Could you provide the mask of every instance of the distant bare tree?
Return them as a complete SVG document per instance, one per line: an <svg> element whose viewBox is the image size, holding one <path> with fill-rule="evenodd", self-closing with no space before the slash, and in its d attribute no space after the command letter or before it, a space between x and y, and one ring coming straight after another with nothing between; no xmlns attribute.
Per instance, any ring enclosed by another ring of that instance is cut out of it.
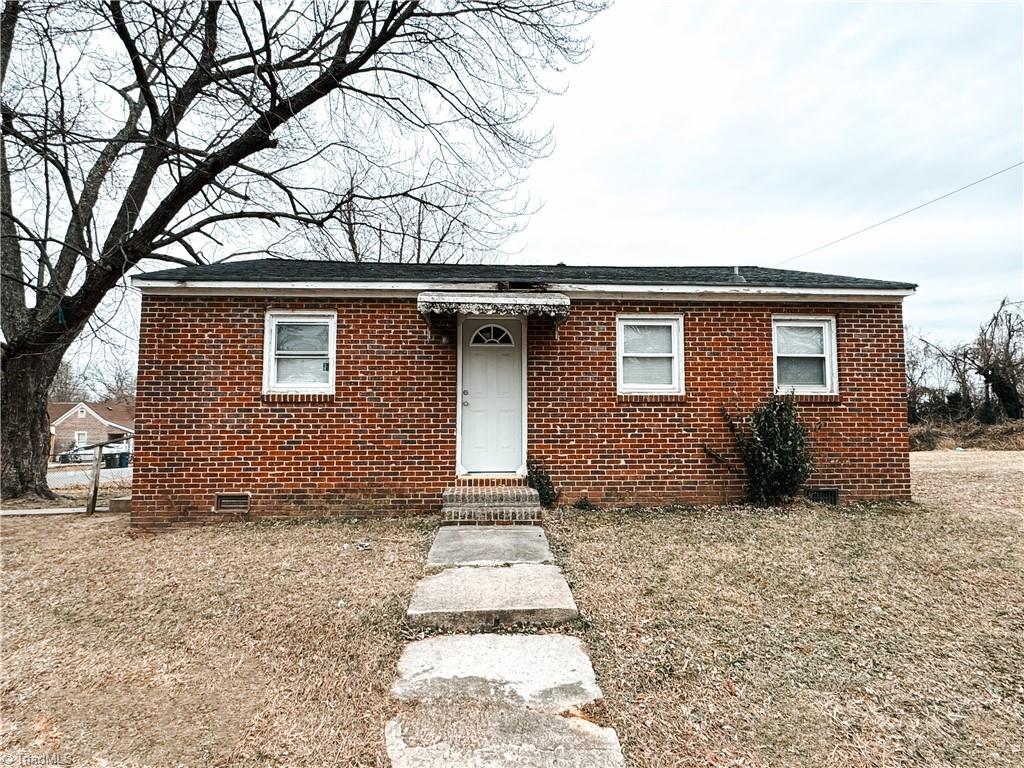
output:
<svg viewBox="0 0 1024 768"><path fill-rule="evenodd" d="M90 387L98 400L119 402L128 405L134 405L136 390L137 371L131 361L125 357L116 357L95 371L90 381Z"/></svg>
<svg viewBox="0 0 1024 768"><path fill-rule="evenodd" d="M964 344L946 346L923 339L922 342L930 352L936 367L942 369L944 376L944 383L941 388L945 395L946 402L942 412L951 420L960 420L973 417L979 400L973 368L969 356L969 346Z"/></svg>
<svg viewBox="0 0 1024 768"><path fill-rule="evenodd" d="M964 343L943 345L918 337L916 345L908 339L907 356L908 398L922 413L924 398L933 398L925 381L938 382L937 391L945 393L945 409L931 408L954 420L975 418L984 421L1003 417L1016 420L1024 417L1024 314L1021 303L1004 299L990 319L982 324L975 339Z"/></svg>
<svg viewBox="0 0 1024 768"><path fill-rule="evenodd" d="M260 250L259 231L314 231L317 247L360 258L454 259L485 252L503 240L521 171L549 147L548 136L528 131L524 123L543 88L540 77L582 57L587 50L580 26L602 7L602 0L489 0L429 3L308 0L269 7L262 2L15 2L6 2L0 22L0 82L2 86L0 157L0 322L6 342L2 351L2 493L51 495L46 484L47 425L45 398L65 351L87 325L103 298L132 270L148 260L187 264Z"/></svg>
<svg viewBox="0 0 1024 768"><path fill-rule="evenodd" d="M921 338L905 327L904 331L905 345L905 364L907 391L908 415L910 423L916 423L921 420L923 407L927 389L927 383L931 370L928 349Z"/></svg>
<svg viewBox="0 0 1024 768"><path fill-rule="evenodd" d="M966 356L974 370L984 381L987 387L996 398L1005 417L1016 420L1024 417L1024 346L1024 304L1004 299L989 321L982 325L974 343L967 348Z"/></svg>
<svg viewBox="0 0 1024 768"><path fill-rule="evenodd" d="M347 199L335 216L323 226L304 233L313 255L321 258L350 260L360 262L396 261L405 263L478 262L491 260L500 250L500 245L509 235L518 230L518 221L522 208L510 204L514 191L491 184L486 190L473 190L446 182L433 184L418 197L403 196L370 198L360 193L368 182L351 177L344 195Z"/></svg>
<svg viewBox="0 0 1024 768"><path fill-rule="evenodd" d="M49 400L56 402L80 402L88 399L88 390L85 379L79 371L74 368L70 360L62 360L49 390Z"/></svg>

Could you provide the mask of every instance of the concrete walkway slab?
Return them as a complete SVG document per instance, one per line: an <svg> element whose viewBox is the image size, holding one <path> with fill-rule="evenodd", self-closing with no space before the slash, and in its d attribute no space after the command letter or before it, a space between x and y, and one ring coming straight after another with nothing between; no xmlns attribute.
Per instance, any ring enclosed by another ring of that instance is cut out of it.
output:
<svg viewBox="0 0 1024 768"><path fill-rule="evenodd" d="M505 567L454 567L424 578L417 584L406 616L412 625L468 629L476 629L520 623L555 624L571 620L578 616L578 610L568 585L556 565L518 564Z"/></svg>
<svg viewBox="0 0 1024 768"><path fill-rule="evenodd" d="M438 530L428 555L427 570L437 570L454 566L490 566L523 563L547 563L554 560L544 530L537 526L446 526Z"/></svg>
<svg viewBox="0 0 1024 768"><path fill-rule="evenodd" d="M521 705L554 714L586 706L602 697L591 663L578 638L561 635L518 635L478 634L434 637L412 643L405 649L398 665L398 678L392 689L393 695L404 701L442 700L451 707L468 700Z"/></svg>
<svg viewBox="0 0 1024 768"><path fill-rule="evenodd" d="M619 768L625 764L614 729L599 726L584 719L541 712L518 706L475 706L464 704L455 709L424 704L402 713L388 724L385 730L385 743L393 768Z"/></svg>

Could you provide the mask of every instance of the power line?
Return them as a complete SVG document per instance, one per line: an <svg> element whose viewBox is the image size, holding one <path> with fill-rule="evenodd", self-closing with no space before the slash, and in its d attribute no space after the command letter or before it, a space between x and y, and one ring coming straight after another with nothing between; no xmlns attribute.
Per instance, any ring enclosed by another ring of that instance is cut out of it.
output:
<svg viewBox="0 0 1024 768"><path fill-rule="evenodd" d="M873 229L965 190L1018 167L1024 165L1024 161L1020 161L1009 166L940 196L854 232L797 255L788 258L772 265L773 267L782 265L824 249Z"/></svg>

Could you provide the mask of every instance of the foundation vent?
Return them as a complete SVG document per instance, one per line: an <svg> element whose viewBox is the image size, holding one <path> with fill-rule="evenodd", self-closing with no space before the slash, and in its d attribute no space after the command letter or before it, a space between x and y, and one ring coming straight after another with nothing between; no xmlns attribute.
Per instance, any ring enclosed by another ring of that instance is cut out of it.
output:
<svg viewBox="0 0 1024 768"><path fill-rule="evenodd" d="M840 492L838 488L805 488L805 494L806 498L814 503L830 505L839 505Z"/></svg>
<svg viewBox="0 0 1024 768"><path fill-rule="evenodd" d="M248 512L250 499L250 493L227 493L216 495L216 511Z"/></svg>

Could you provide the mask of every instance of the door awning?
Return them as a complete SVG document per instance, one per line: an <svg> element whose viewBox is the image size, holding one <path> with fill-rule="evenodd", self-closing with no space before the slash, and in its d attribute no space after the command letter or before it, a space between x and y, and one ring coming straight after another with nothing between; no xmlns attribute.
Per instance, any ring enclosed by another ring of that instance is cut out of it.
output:
<svg viewBox="0 0 1024 768"><path fill-rule="evenodd" d="M418 311L429 321L434 317L461 313L471 315L531 316L549 318L558 326L567 319L570 309L570 298L564 294L544 292L448 292L429 291L419 293L417 299Z"/></svg>

